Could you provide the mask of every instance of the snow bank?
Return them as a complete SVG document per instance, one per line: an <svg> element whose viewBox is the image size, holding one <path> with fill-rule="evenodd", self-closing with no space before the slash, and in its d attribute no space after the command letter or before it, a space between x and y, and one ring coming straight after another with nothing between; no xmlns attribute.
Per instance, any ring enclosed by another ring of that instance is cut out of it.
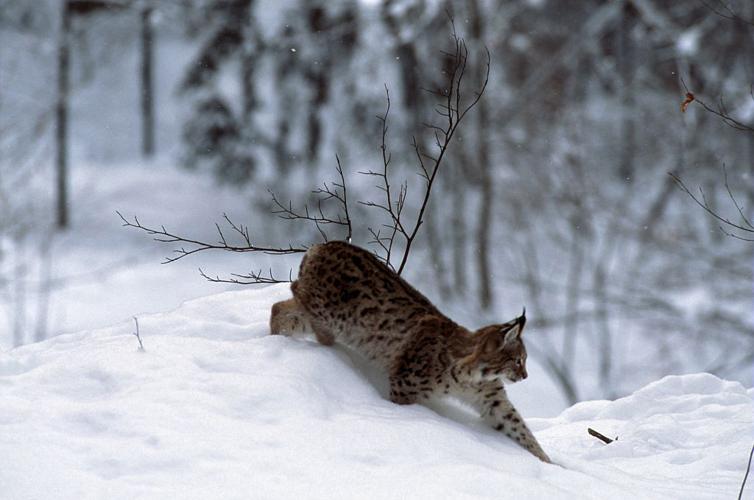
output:
<svg viewBox="0 0 754 500"><path fill-rule="evenodd" d="M706 374L667 377L617 401L581 402L553 419L530 419L531 425L549 455L562 466L543 464L501 436L448 411L449 418L421 406L398 407L385 400L382 379L349 353L304 340L267 335L269 304L290 295L286 286L238 292L230 292L189 302L174 312L139 317L145 352L138 351L132 324L58 337L0 354L0 497L12 499L53 498L224 498L595 498L732 498L737 494L751 443L754 414L752 391ZM588 426L619 440L607 446L586 434Z"/></svg>

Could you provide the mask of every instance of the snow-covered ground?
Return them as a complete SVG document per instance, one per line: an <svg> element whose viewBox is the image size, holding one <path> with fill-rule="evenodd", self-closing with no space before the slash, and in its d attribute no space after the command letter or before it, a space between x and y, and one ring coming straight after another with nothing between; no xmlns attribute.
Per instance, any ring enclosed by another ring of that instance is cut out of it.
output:
<svg viewBox="0 0 754 500"><path fill-rule="evenodd" d="M12 499L63 498L202 498L350 498L611 498L736 498L754 433L754 390L705 374L666 377L620 400L581 402L554 418L529 419L531 427L557 465L544 464L456 407L397 406L384 399L385 381L354 355L310 341L269 335L267 325L270 304L290 295L286 285L226 293L189 301L173 312L138 316L145 350L139 352L132 321L109 328L59 336L0 354L0 497ZM543 376L535 372L512 393L513 402L540 397L536 383ZM607 446L586 434L588 426L619 439Z"/></svg>

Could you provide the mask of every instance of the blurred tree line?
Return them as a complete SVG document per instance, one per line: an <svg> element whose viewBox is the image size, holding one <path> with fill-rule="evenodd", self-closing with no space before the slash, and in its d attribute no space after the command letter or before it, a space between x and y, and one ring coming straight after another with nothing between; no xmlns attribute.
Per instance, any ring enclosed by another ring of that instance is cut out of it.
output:
<svg viewBox="0 0 754 500"><path fill-rule="evenodd" d="M356 172L377 161L380 125L376 117L384 108L384 82L391 90L390 146L397 169L413 184L411 137L428 146L435 140L424 124L435 120L431 91L442 87L451 15L472 56L490 49L493 70L486 96L459 133L430 204L420 248L432 265L414 264L408 275L453 309L500 320L518 311L523 300L531 312L531 349L570 400L619 394L629 384L655 379L662 374L694 369L740 379L754 360L751 283L754 246L728 238L675 185L669 171L702 188L710 205L725 210L726 195L720 169L726 163L734 192L751 207L754 200L754 134L734 130L701 109L679 112L686 86L696 93L721 102L742 121L754 124L754 4L748 1L596 0L389 0L370 2L351 0L215 0L127 1L111 1L118 9L166 16L195 51L177 91L186 108L181 161L190 168L211 170L221 182L270 184L296 201L307 201L308 189L331 176L335 153L341 154L357 194L372 189ZM45 29L29 3L6 1L0 15L2 29ZM470 57L467 89L477 88L484 71L481 59ZM317 234L271 230L280 239L317 240ZM369 234L354 234L355 243L368 246ZM0 114L5 101L0 73ZM0 170L0 204L4 185L5 172ZM48 1L48 14L63 3ZM160 113L144 104L142 114Z"/></svg>

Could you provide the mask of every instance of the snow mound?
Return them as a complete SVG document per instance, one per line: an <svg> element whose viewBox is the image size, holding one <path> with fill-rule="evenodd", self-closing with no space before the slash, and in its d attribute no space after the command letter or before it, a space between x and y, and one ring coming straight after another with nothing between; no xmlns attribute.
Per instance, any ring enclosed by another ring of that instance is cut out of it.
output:
<svg viewBox="0 0 754 500"><path fill-rule="evenodd" d="M736 495L743 475L754 426L752 391L707 374L667 377L619 400L583 402L550 419L529 419L546 452L560 465L546 465L483 425L466 423L421 406L395 406L385 399L380 379L351 354L304 340L268 335L269 305L290 295L285 285L242 292L229 292L189 302L174 312L139 317L145 351L139 351L132 324L62 336L0 354L0 497L15 499L50 498L204 498L371 498L730 498ZM588 426L618 440L607 446L586 434Z"/></svg>

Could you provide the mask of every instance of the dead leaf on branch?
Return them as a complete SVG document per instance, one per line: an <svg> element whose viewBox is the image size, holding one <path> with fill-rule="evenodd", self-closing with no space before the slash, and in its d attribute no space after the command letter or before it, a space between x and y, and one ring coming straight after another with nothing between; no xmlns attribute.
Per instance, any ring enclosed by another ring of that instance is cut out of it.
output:
<svg viewBox="0 0 754 500"><path fill-rule="evenodd" d="M685 113L687 108L690 104L692 102L695 100L695 96L691 92L687 92L686 95L685 100L682 102L681 107L681 113Z"/></svg>

